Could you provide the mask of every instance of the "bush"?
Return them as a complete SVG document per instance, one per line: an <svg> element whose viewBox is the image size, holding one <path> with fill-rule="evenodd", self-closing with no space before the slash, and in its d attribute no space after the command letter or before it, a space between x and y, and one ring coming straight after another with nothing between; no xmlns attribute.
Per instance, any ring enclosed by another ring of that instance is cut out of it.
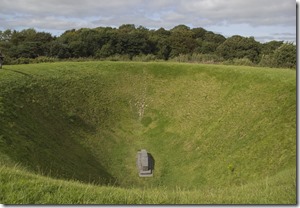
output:
<svg viewBox="0 0 300 208"><path fill-rule="evenodd" d="M6 56L4 58L3 65L9 65L13 64L14 60L15 59L10 58L12 57Z"/></svg>
<svg viewBox="0 0 300 208"><path fill-rule="evenodd" d="M40 56L34 59L31 59L30 63L45 63L52 62L56 62L60 59L57 58L44 56Z"/></svg>
<svg viewBox="0 0 300 208"><path fill-rule="evenodd" d="M276 61L272 55L263 55L259 63L259 66L264 67L275 67L277 66Z"/></svg>
<svg viewBox="0 0 300 208"><path fill-rule="evenodd" d="M189 62L191 59L191 55L187 54L179 54L179 55L169 60L172 60L170 61L181 62Z"/></svg>
<svg viewBox="0 0 300 208"><path fill-rule="evenodd" d="M240 65L247 66L253 66L255 65L250 59L246 58L235 58L233 59L227 60L223 62L223 64L228 65L235 65L242 66Z"/></svg>
<svg viewBox="0 0 300 208"><path fill-rule="evenodd" d="M218 56L219 55L211 54L192 54L192 55L190 59L191 62L208 63L218 63L223 61L224 60L223 58Z"/></svg>
<svg viewBox="0 0 300 208"><path fill-rule="evenodd" d="M13 60L13 64L29 64L31 62L30 59L31 58L27 58L21 57L19 58L14 61Z"/></svg>
<svg viewBox="0 0 300 208"><path fill-rule="evenodd" d="M240 59L236 58L234 60L233 58L233 63L234 65L238 65L253 66L254 65L252 61L248 58L242 58Z"/></svg>
<svg viewBox="0 0 300 208"><path fill-rule="evenodd" d="M157 57L155 55L151 54L146 54L148 55L142 54L141 55L135 56L131 59L134 61L138 61L145 62L153 61L157 60Z"/></svg>
<svg viewBox="0 0 300 208"><path fill-rule="evenodd" d="M179 62L185 62L202 63L219 63L223 61L224 59L221 57L215 54L206 54L194 53L192 54L181 54L178 56L177 56L170 60L172 61Z"/></svg>
<svg viewBox="0 0 300 208"><path fill-rule="evenodd" d="M118 54L115 55L111 56L110 56L104 59L104 60L115 61L129 61L131 60L129 55L127 54L122 55Z"/></svg>

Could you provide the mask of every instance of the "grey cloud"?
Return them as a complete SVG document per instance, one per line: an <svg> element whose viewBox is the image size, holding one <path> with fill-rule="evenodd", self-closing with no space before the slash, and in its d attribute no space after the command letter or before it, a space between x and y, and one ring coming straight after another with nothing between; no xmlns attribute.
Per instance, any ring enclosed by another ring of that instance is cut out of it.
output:
<svg viewBox="0 0 300 208"><path fill-rule="evenodd" d="M61 30L84 27L113 26L118 26L127 23L142 25L149 28L157 28L162 27L169 29L179 24L185 24L192 27L206 27L219 25L246 24L253 27L266 26L296 26L296 3L291 0L253 0L249 1L241 0L154 0L150 1L144 0L63 0L50 0L46 1L38 0L1 0L0 13L0 28L9 28L13 29L33 27L38 29ZM287 37L285 34L280 37Z"/></svg>
<svg viewBox="0 0 300 208"><path fill-rule="evenodd" d="M64 30L74 28L88 27L93 26L89 22L82 20L78 20L62 19L50 16L49 17L37 18L29 16L21 16L17 18L15 18L12 20L8 20L4 23L0 25L2 25L2 27L11 28L16 28L20 27L20 25L25 28L30 28L34 27L35 28L47 30L47 29Z"/></svg>
<svg viewBox="0 0 300 208"><path fill-rule="evenodd" d="M74 17L83 17L94 16L98 15L103 12L107 14L112 13L120 12L122 13L128 9L133 8L141 2L141 0L128 0L124 1L118 0L113 0L109 1L103 0L86 0L82 1L76 0L53 0L49 1L31 0L23 1L25 0L2 0L0 9L0 13L5 14L15 14L19 13L24 14L33 14L39 16L44 16L51 15L55 16Z"/></svg>
<svg viewBox="0 0 300 208"><path fill-rule="evenodd" d="M225 21L229 23L245 23L249 24L253 26L264 25L271 25L284 24L295 25L296 21L296 3L290 0L283 1L281 0L253 0L249 1L237 0L229 0L225 1L221 0L192 0L185 4L182 4L183 12L189 12L189 14L206 17L208 17L215 22Z"/></svg>
<svg viewBox="0 0 300 208"><path fill-rule="evenodd" d="M155 12L163 21L194 21L196 25L198 20L204 18L210 20L211 24L216 24L225 21L229 23L245 23L253 25L288 24L295 24L296 14L296 5L294 1L288 0L250 0L252 1L237 0L160 0L149 1L143 0L90 0L81 1L77 0L53 0L49 1L33 0L2 0L0 9L0 13L9 15L18 14L30 14L40 17L52 15L54 16L74 18L82 18L92 16L108 16L119 17L121 22L123 17L139 10L143 11L144 16L150 16Z"/></svg>

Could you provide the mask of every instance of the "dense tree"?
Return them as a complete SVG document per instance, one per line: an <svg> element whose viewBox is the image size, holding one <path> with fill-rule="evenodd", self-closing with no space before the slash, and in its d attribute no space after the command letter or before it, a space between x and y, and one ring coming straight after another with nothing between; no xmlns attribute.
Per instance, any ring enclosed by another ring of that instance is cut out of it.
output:
<svg viewBox="0 0 300 208"><path fill-rule="evenodd" d="M1 33L0 40L0 49L3 50L6 55L10 57L17 58L23 57L26 58L35 58L39 56L45 56L49 55L50 47L50 42L54 39L50 33L40 32L35 31L37 30L31 29L27 29L19 32L15 31L7 30Z"/></svg>
<svg viewBox="0 0 300 208"><path fill-rule="evenodd" d="M192 31L194 35L192 36L197 40L204 40L204 37L207 32L205 29L201 28L194 28L190 31Z"/></svg>
<svg viewBox="0 0 300 208"><path fill-rule="evenodd" d="M157 56L157 58L161 59L168 60L171 50L171 46L169 38L171 32L164 29L165 28L160 28L157 30L152 32L150 38L149 38L152 43L152 48L153 54Z"/></svg>
<svg viewBox="0 0 300 208"><path fill-rule="evenodd" d="M263 43L261 46L261 54L266 55L272 54L273 52L283 44L283 41L274 41L276 40L268 42L267 43Z"/></svg>
<svg viewBox="0 0 300 208"><path fill-rule="evenodd" d="M150 52L149 48L149 42L146 34L142 32L133 30L129 33L125 33L124 31L120 31L117 36L117 41L116 50L118 54L126 54L130 56L131 58L136 55L143 54L147 54Z"/></svg>
<svg viewBox="0 0 300 208"><path fill-rule="evenodd" d="M171 50L170 56L173 57L177 56L180 54L188 54L193 52L197 44L197 43L193 36L194 36L193 32L190 29L190 28L184 25L180 25L171 29L171 33L169 38L171 45L170 44Z"/></svg>
<svg viewBox="0 0 300 208"><path fill-rule="evenodd" d="M155 30L150 30L142 26L137 27L132 24L123 24L119 28L105 27L100 27L92 29L86 28L68 30L58 37L53 37L50 33L42 32L38 32L34 29L27 29L19 31L13 30L0 31L0 50L8 60L15 60L21 58L29 58L33 59L42 56L61 58L75 58L86 57L105 58L117 55L123 55L131 57L151 54L151 57L167 60L178 56L183 57L197 59L202 60L205 53L206 57L205 60L211 59L219 61L223 59L228 60L241 59L246 58L254 63L259 63L263 66L288 67L294 67L296 64L296 46L292 44L279 41L272 41L262 44L258 42L252 37L244 37L237 35L227 38L223 36L201 28L191 28L185 25L179 25L169 30L162 28Z"/></svg>
<svg viewBox="0 0 300 208"><path fill-rule="evenodd" d="M115 55L115 51L114 47L111 40L110 42L109 40L109 42L105 44L100 48L97 50L96 55L97 58L105 58L113 55L114 53Z"/></svg>
<svg viewBox="0 0 300 208"><path fill-rule="evenodd" d="M274 51L274 57L276 61L277 66L280 67L287 67L291 68L296 66L297 59L296 54L297 54L296 50L296 46L291 43L284 43L278 48Z"/></svg>
<svg viewBox="0 0 300 208"><path fill-rule="evenodd" d="M134 24L124 24L120 26L119 27L119 31L123 33L129 33L133 31L135 31L135 29L136 29Z"/></svg>
<svg viewBox="0 0 300 208"><path fill-rule="evenodd" d="M58 40L54 40L56 41L52 41L50 45L50 56L53 57L60 58L60 59L72 57L71 56L70 50L67 44L65 44Z"/></svg>
<svg viewBox="0 0 300 208"><path fill-rule="evenodd" d="M216 51L218 55L222 57L227 60L229 59L240 58L247 58L256 64L259 60L260 48L260 43L256 41L253 37L244 37L237 35L236 35L227 39L220 45L218 47Z"/></svg>
<svg viewBox="0 0 300 208"><path fill-rule="evenodd" d="M195 52L201 53L204 54L210 54L214 53L219 45L223 43L226 39L225 37L219 34L216 34L210 31L205 31L202 37L197 39L198 46L195 50Z"/></svg>

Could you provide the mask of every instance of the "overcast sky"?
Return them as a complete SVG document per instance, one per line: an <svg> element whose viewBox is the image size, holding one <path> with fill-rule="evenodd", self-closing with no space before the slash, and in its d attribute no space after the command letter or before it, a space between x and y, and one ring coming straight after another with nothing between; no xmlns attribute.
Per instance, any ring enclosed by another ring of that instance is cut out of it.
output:
<svg viewBox="0 0 300 208"><path fill-rule="evenodd" d="M134 24L137 26L141 25L150 29L157 29L161 27L166 29L170 29L179 24L184 24L192 28L199 27L221 34L227 37L238 34L247 37L254 36L257 41L264 42L272 40L296 41L296 0L252 0L248 1L244 0L0 0L0 30L11 29L20 30L30 28L34 28L39 31L43 31L50 32L54 35L59 35L66 30L75 28L76 29L85 27L92 28L104 26L118 27L123 24Z"/></svg>

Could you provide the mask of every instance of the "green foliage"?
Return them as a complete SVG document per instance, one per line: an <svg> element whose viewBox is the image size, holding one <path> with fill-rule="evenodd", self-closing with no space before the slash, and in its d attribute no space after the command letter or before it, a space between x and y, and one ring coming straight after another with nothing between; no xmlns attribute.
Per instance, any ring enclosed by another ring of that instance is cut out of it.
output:
<svg viewBox="0 0 300 208"><path fill-rule="evenodd" d="M65 44L60 42L61 41L53 41L52 43L51 41L50 48L50 53L49 51L50 57L60 58L61 59L65 58L69 58L71 55L69 51L70 51L69 46Z"/></svg>
<svg viewBox="0 0 300 208"><path fill-rule="evenodd" d="M113 55L115 53L114 50L115 50L113 44L112 46L111 42L109 42L107 43L100 48L102 49L98 49L96 52L96 57L99 58L106 58Z"/></svg>
<svg viewBox="0 0 300 208"><path fill-rule="evenodd" d="M72 62L33 64L14 66L6 66L0 73L0 174L1 186L0 203L11 204L29 203L66 204L80 203L89 204L171 204L175 203L190 204L249 204L296 204L296 198L296 72L292 70L216 65L165 63L103 62ZM136 151L145 147L155 158L154 178L139 178L135 162Z"/></svg>
<svg viewBox="0 0 300 208"><path fill-rule="evenodd" d="M232 60L228 60L224 62L223 63L227 65L231 65L246 66L254 66L253 62L247 58L241 58L239 59L235 58Z"/></svg>
<svg viewBox="0 0 300 208"><path fill-rule="evenodd" d="M17 59L12 63L21 64L29 64L31 59L29 58L28 58L21 57Z"/></svg>
<svg viewBox="0 0 300 208"><path fill-rule="evenodd" d="M169 38L170 40L170 45L171 49L170 56L172 58L177 56L180 54L188 54L192 52L195 48L196 45L196 41L193 37L193 32L187 27L183 25L179 25L171 30L171 34Z"/></svg>
<svg viewBox="0 0 300 208"><path fill-rule="evenodd" d="M140 61L144 62L155 61L157 60L157 57L156 56L152 54L147 54L149 55L142 55L134 56L132 59L132 61Z"/></svg>
<svg viewBox="0 0 300 208"><path fill-rule="evenodd" d="M271 54L278 48L283 44L283 41L272 41L262 44L262 48L261 53L265 55L267 55Z"/></svg>
<svg viewBox="0 0 300 208"><path fill-rule="evenodd" d="M150 30L142 26L137 27L132 24L123 24L118 29L109 27L100 27L92 29L86 28L68 30L58 37L52 37L50 33L38 32L33 29L28 29L20 31L10 30L0 31L0 49L7 59L4 64L15 64L28 62L27 59L34 59L41 56L62 59L76 58L80 59L85 58L96 59L115 59L119 56L124 57L129 57L129 60L136 59L148 61L157 59L162 60L177 59L181 62L184 59L194 62L220 62L220 60L226 60L225 64L236 61L232 60L248 59L254 64L260 64L260 66L279 67L284 67L295 68L295 56L294 49L286 49L278 48L284 43L281 41L272 41L262 44L254 40L253 37L248 38L237 35L227 38L223 36L201 28L190 28L185 25L179 25L169 30L162 28L155 30ZM198 61L196 57L189 58L194 54L204 54L210 57L214 56L213 61ZM276 63L266 60L266 55L276 59ZM245 64L248 65L251 63L246 61ZM289 54L288 50L294 51Z"/></svg>
<svg viewBox="0 0 300 208"><path fill-rule="evenodd" d="M296 69L297 56L296 45L295 45L291 43L286 43L282 45L274 51L274 58L278 67L283 67L292 68Z"/></svg>
<svg viewBox="0 0 300 208"><path fill-rule="evenodd" d="M275 50L271 52L267 52L265 53L269 55L262 55L261 61L260 61L259 65L262 66L277 67L292 68L296 69L296 64L297 60L296 56L297 52L296 49L296 45L292 44L292 43L272 42L272 45Z"/></svg>
<svg viewBox="0 0 300 208"><path fill-rule="evenodd" d="M5 57L4 65L9 65L20 64L24 64L43 63L56 62L60 61L60 59L52 57L42 56L40 56L36 58L25 58L21 57L17 59L13 59L9 57ZM78 59L75 61L79 61Z"/></svg>
<svg viewBox="0 0 300 208"><path fill-rule="evenodd" d="M197 39L198 43L198 47L194 50L195 52L205 54L210 54L214 53L219 45L223 43L226 39L225 37L219 34L215 34L212 32L205 32L203 38L199 38Z"/></svg>
<svg viewBox="0 0 300 208"><path fill-rule="evenodd" d="M259 62L259 66L266 67L277 67L276 59L275 59L273 54L269 55L262 55L261 61Z"/></svg>
<svg viewBox="0 0 300 208"><path fill-rule="evenodd" d="M105 59L105 60L112 61L130 61L131 57L128 55L126 54L122 55L116 54L111 56L110 56L106 58Z"/></svg>
<svg viewBox="0 0 300 208"><path fill-rule="evenodd" d="M247 58L251 61L255 63L257 63L259 60L260 48L260 44L256 41L255 41L253 37L247 38L240 36L236 35L229 38L225 41L219 46L218 47L216 52L226 60L231 59L231 60L235 58Z"/></svg>
<svg viewBox="0 0 300 208"><path fill-rule="evenodd" d="M0 43L0 50L3 50L4 54L12 58L35 58L39 56L44 56L49 54L49 43L54 39L51 35L50 33L41 32L37 32L33 29L27 29L19 32L15 31L8 30L3 33L2 32L2 37Z"/></svg>
<svg viewBox="0 0 300 208"><path fill-rule="evenodd" d="M216 63L220 63L224 61L224 59L223 59L218 56L214 54L203 54L193 53L192 55L186 54L181 54L178 56L170 60L170 61L183 62L200 63L209 63L211 64Z"/></svg>

